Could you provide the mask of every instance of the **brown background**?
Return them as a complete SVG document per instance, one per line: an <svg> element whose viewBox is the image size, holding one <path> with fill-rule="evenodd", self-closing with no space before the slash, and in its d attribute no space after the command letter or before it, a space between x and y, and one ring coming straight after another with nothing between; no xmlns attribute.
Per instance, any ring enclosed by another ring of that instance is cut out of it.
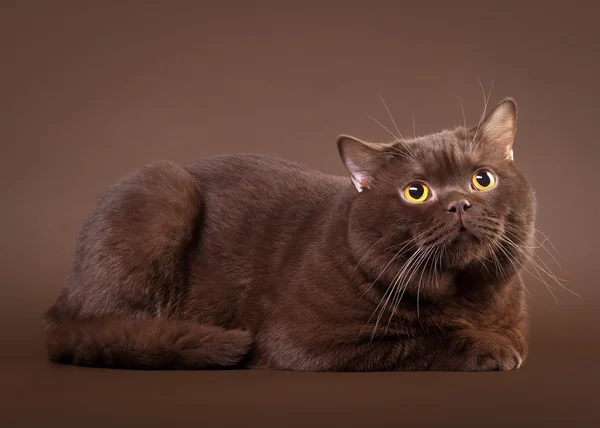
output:
<svg viewBox="0 0 600 428"><path fill-rule="evenodd" d="M168 420L199 425L290 426L294 425L411 426L600 426L598 406L599 346L598 229L598 105L600 68L598 14L591 3L566 2L564 6L500 1L467 3L375 2L312 5L306 2L177 2L116 2L2 1L0 12L0 173L1 179L0 244L1 426L168 426ZM391 126L377 93L386 99L403 134L413 134L413 113L419 135L463 123L456 92L462 99L469 125L476 122L483 106L478 75L487 89L494 78L492 103L509 94L519 103L520 120L515 150L516 161L537 188L539 200L538 228L547 234L559 251L562 268L552 267L583 299L557 290L558 307L543 284L528 276L527 283L533 295L531 354L526 366L518 372L477 374L427 373L313 374L274 372L128 372L53 366L46 362L42 343L40 314L52 303L62 285L78 230L98 192L131 170L158 158L184 162L220 152L256 152L286 157L332 173L344 173L334 145L337 133L349 133L375 141L389 138L365 113Z"/></svg>

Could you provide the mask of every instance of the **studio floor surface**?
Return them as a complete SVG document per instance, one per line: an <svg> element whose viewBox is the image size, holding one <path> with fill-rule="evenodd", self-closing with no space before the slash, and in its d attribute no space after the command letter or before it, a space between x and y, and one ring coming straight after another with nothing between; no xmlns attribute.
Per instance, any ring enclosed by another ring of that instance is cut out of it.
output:
<svg viewBox="0 0 600 428"><path fill-rule="evenodd" d="M336 427L407 426L520 427L600 427L598 397L600 344L594 327L589 324L590 316L584 305L578 315L555 308L556 315L553 324L532 327L531 356L520 371L497 373L300 373L277 371L228 371L160 372L126 371L59 366L47 362L42 348L34 344L30 355L10 356L1 361L2 393L0 427L168 427L181 426L226 427L230 426L259 427L319 426ZM588 339L581 331L589 331Z"/></svg>

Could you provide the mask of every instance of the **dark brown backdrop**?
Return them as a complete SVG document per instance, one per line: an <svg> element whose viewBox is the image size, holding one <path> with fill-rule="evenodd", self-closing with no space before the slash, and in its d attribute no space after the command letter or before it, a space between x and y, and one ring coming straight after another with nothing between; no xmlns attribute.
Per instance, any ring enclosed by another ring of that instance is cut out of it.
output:
<svg viewBox="0 0 600 428"><path fill-rule="evenodd" d="M449 421L464 426L598 426L598 333L598 187L598 103L600 71L598 13L592 3L567 2L561 7L544 3L474 2L372 2L311 5L307 2L169 2L36 2L15 0L0 2L0 112L1 240L0 331L2 342L0 420L1 426L149 426L165 424L169 419L209 426L238 424L290 426L294 424L376 426L386 423L408 426L439 426ZM462 98L468 123L475 124L483 106L478 76L487 88L495 80L491 103L509 94L519 102L520 119L515 151L516 161L539 191L538 228L547 234L559 251L562 268L552 267L583 299L557 290L558 307L543 284L528 277L527 284L532 293L532 348L527 365L519 372L479 374L380 373L376 374L309 374L270 372L139 373L52 366L45 361L39 317L56 296L70 264L70 255L79 227L99 191L133 169L158 158L183 162L219 152L256 152L286 157L332 173L344 173L333 143L342 132L377 141L389 136L364 115L369 114L391 126L377 93L385 97L403 134L413 134L413 113L416 131L421 134L462 123L462 114L455 93Z"/></svg>

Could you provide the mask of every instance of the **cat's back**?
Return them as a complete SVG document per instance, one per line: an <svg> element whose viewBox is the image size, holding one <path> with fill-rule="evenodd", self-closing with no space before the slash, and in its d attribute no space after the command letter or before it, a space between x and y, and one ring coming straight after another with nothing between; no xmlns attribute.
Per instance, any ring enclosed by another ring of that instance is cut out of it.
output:
<svg viewBox="0 0 600 428"><path fill-rule="evenodd" d="M222 154L207 156L185 164L184 167L195 175L214 174L220 175L225 174L233 177L240 174L244 174L269 171L270 172L286 173L299 172L311 172L311 169L304 165L285 159L273 156L250 153L233 153L229 154Z"/></svg>
<svg viewBox="0 0 600 428"><path fill-rule="evenodd" d="M231 198L240 203L248 203L259 202L266 205L284 197L286 203L303 202L330 200L332 196L339 194L342 189L348 186L349 181L343 177L327 174L298 163L277 157L257 154L236 153L210 156L185 165L184 168L197 180L205 198L217 197L222 198Z"/></svg>

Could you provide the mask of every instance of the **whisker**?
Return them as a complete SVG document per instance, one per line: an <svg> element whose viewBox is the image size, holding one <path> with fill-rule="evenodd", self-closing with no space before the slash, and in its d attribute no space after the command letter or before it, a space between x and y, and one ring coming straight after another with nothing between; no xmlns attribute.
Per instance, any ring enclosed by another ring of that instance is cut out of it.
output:
<svg viewBox="0 0 600 428"><path fill-rule="evenodd" d="M526 285L525 282L521 276L520 273L517 272L517 276L518 276L525 290L531 299L533 299L533 297Z"/></svg>
<svg viewBox="0 0 600 428"><path fill-rule="evenodd" d="M562 286L562 282L568 282L568 280L557 277L551 270L547 265L538 255L534 253L530 254L526 252L516 244L508 237L501 237L507 242L524 255L532 264L536 264L537 267L545 273ZM544 267L544 269L533 257L537 257L540 262Z"/></svg>
<svg viewBox="0 0 600 428"><path fill-rule="evenodd" d="M519 270L509 252L501 245L500 244L499 248L503 253L511 264L512 265L515 272L519 277L526 291L531 298L532 298L532 296L521 277L519 273ZM552 294L552 291L549 292Z"/></svg>
<svg viewBox="0 0 600 428"><path fill-rule="evenodd" d="M368 324L372 318L381 306L385 299L385 303L378 315L376 323L372 333L371 340L374 338L382 313L395 289L396 285L394 282L386 291L380 301L373 313L367 322ZM401 272L411 265L412 260L419 256L421 249L423 248L419 248L407 261L402 268Z"/></svg>
<svg viewBox="0 0 600 428"><path fill-rule="evenodd" d="M557 265L558 267L562 269L562 267L561 265L556 258L544 245L545 242L549 242L549 240L548 239L544 239L544 241L537 241L537 239L533 238L539 243L538 248L543 248L553 260Z"/></svg>
<svg viewBox="0 0 600 428"><path fill-rule="evenodd" d="M547 235L542 232L538 229L533 229L544 236L544 241L538 241L533 235L532 239L539 244L539 247L535 247L522 245L518 245L508 236L500 237L507 242L522 254L526 260L530 263L537 273L541 276L541 272L547 275L550 279L558 284L563 291L567 291L583 300L583 297L562 283L570 281L560 278L552 272L551 268L546 263L539 255L532 251L530 253L523 250L522 248L531 249L542 247L559 267L561 266L554 256L543 244L547 241L550 243L555 251L559 254L555 246L552 244ZM511 235L517 239L519 229L510 225L506 225L506 231L507 235Z"/></svg>
<svg viewBox="0 0 600 428"><path fill-rule="evenodd" d="M365 115L379 125L393 137L395 141L399 141L401 139L398 137L384 125L380 122L371 116L365 113Z"/></svg>
<svg viewBox="0 0 600 428"><path fill-rule="evenodd" d="M436 261L434 267L434 274L433 274L436 281L436 289L439 290L439 279L437 273L437 269L438 263L440 266L440 273L443 273L442 268L442 261L443 255L445 252L445 247L443 246L439 246L439 250L436 254Z"/></svg>
<svg viewBox="0 0 600 428"><path fill-rule="evenodd" d="M382 96L378 93L378 95L382 102L394 126L397 132L400 137L400 139L404 139L390 111L390 110L387 105Z"/></svg>
<svg viewBox="0 0 600 428"><path fill-rule="evenodd" d="M359 260L355 266L355 267L351 274L349 279L349 283L350 283L356 271L360 264L364 259L369 252L370 251L382 240L384 239L384 236L382 236L382 237L375 241L375 243L369 247L369 248L363 255Z"/></svg>
<svg viewBox="0 0 600 428"><path fill-rule="evenodd" d="M422 269L421 274L418 285L417 292L417 318L421 317L420 316L420 309L419 304L420 290L424 272L425 272L425 269ZM434 249L427 253L427 257L423 263L424 268L428 264L429 260L431 257L431 255L436 248L437 247L431 247Z"/></svg>
<svg viewBox="0 0 600 428"><path fill-rule="evenodd" d="M409 159L414 160L412 161L417 161L416 153L412 150L406 142L400 140L396 140L395 144L399 144L407 151L410 156ZM388 146L393 150L395 150L399 153L404 154L401 150L394 146Z"/></svg>
<svg viewBox="0 0 600 428"><path fill-rule="evenodd" d="M501 278L507 278L506 274L503 267L494 250L492 246L488 244L489 250L490 248L490 253L493 259L494 264L496 271L500 274Z"/></svg>
<svg viewBox="0 0 600 428"><path fill-rule="evenodd" d="M533 235L532 239L539 245L535 246L528 246L522 245L523 248L532 249L536 249L543 248L553 260L557 265L560 268L562 268L561 264L560 264L556 258L544 245L545 242L548 242L552 245L549 240L545 237L544 241L540 241L535 238ZM518 238L518 233L510 230L511 229L507 228L506 232L516 238ZM541 258L536 254L535 256L539 259L541 260Z"/></svg>
<svg viewBox="0 0 600 428"><path fill-rule="evenodd" d="M463 126L465 129L467 128L466 123L466 118L463 104L461 98L455 93L453 93L457 98L460 104L463 120Z"/></svg>
<svg viewBox="0 0 600 428"><path fill-rule="evenodd" d="M416 131L415 118L415 114L413 111L413 121L412 119L413 127L413 135L416 140L417 135L416 137Z"/></svg>
<svg viewBox="0 0 600 428"><path fill-rule="evenodd" d="M423 252L423 247L419 247L416 253L411 256L394 279L390 288L391 292L387 298L384 305L379 313L376 324L375 329L387 307L390 297L395 294L395 295L391 302L391 309L390 317L384 333L384 336L386 334L392 317L394 313L394 309L399 303L413 275L427 257L431 250L427 249ZM410 271L410 276L407 281L402 281L403 276L407 275Z"/></svg>
<svg viewBox="0 0 600 428"><path fill-rule="evenodd" d="M555 301L558 307L559 303L557 299L552 290L555 290L555 288L551 286L539 275L539 271L538 272L536 268L536 271L538 275L533 274L527 267L523 265L522 268L526 271L533 277L537 279L545 285ZM509 261L513 261L512 260L510 256L506 251L508 251L503 247L501 243L500 244L498 248L505 254Z"/></svg>
<svg viewBox="0 0 600 428"><path fill-rule="evenodd" d="M492 82L490 87L489 94L486 96L485 90L481 81L478 76L477 79L481 88L483 94L484 104L484 109L477 126L472 142L476 140L478 133L479 130L486 116L488 106L489 98L492 92L494 81L492 78Z"/></svg>
<svg viewBox="0 0 600 428"><path fill-rule="evenodd" d="M365 115L381 127L393 137L393 143L398 143L402 145L409 153L410 157L406 159L412 160L416 160L415 154L401 139L401 137L396 136L393 132L379 121L373 117L365 113ZM393 146L388 146L389 149L396 150L398 154L406 156L405 154L397 148Z"/></svg>
<svg viewBox="0 0 600 428"><path fill-rule="evenodd" d="M364 291L363 295L371 289L372 287L380 278L390 265L399 257L403 254L405 254L401 252L407 247L413 243L417 238L418 237L415 237L405 243L403 247L400 248L384 268L381 273L377 276L375 280L371 282L370 286Z"/></svg>
<svg viewBox="0 0 600 428"><path fill-rule="evenodd" d="M421 257L416 261L414 266L411 270L406 272L406 275L410 275L404 281L404 289L405 291L409 283L412 279L414 275L422 265L426 265L429 257L435 247L429 247ZM398 298L398 300L395 304L396 307L399 304L404 293ZM399 281L403 279L399 278ZM423 269L422 273L425 271Z"/></svg>
<svg viewBox="0 0 600 428"><path fill-rule="evenodd" d="M538 229L534 229L534 230L542 235L550 244L556 253L560 255L560 253L556 247L554 245L550 239L545 233Z"/></svg>
<svg viewBox="0 0 600 428"><path fill-rule="evenodd" d="M378 152L377 155L386 155L397 156L409 161L413 159L400 151L390 152L386 152Z"/></svg>
<svg viewBox="0 0 600 428"><path fill-rule="evenodd" d="M543 267L531 256L520 248L515 244L510 239L506 237L501 238L510 245L517 250L529 261L536 272L541 276L540 271L546 274L552 280L558 284L564 291L568 291L581 299L583 299L581 296L563 284L566 280L559 278L552 272L544 261L540 259L540 261L544 267Z"/></svg>

